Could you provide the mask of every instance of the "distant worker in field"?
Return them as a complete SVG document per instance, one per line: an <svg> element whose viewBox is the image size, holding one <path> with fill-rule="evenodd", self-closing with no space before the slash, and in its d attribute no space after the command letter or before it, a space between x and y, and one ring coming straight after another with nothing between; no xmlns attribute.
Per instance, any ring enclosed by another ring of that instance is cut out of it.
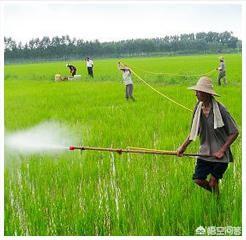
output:
<svg viewBox="0 0 246 240"><path fill-rule="evenodd" d="M88 73L88 75L92 77L93 78L94 77L93 74L93 67L94 65L93 60L88 57L84 60L86 61L86 65Z"/></svg>
<svg viewBox="0 0 246 240"><path fill-rule="evenodd" d="M224 84L228 83L226 81L226 73L224 59L225 58L221 57L219 59L220 62L218 68L215 69L218 70L219 75L218 76L218 85L221 85L221 79L225 80L224 81Z"/></svg>
<svg viewBox="0 0 246 240"><path fill-rule="evenodd" d="M125 96L128 101L129 99L130 97L134 102L135 100L135 98L133 96L133 82L131 78L131 73L130 68L129 68L125 65L120 62L118 62L118 69L121 70L123 74L122 73L123 81L126 87L125 90Z"/></svg>
<svg viewBox="0 0 246 240"><path fill-rule="evenodd" d="M66 64L66 67L68 67L70 72L72 76L76 75L76 71L77 71L76 67L70 64Z"/></svg>
<svg viewBox="0 0 246 240"><path fill-rule="evenodd" d="M188 88L196 91L196 96L198 101L194 109L190 133L187 138L177 150L177 155L182 156L189 144L199 135L200 139L200 149L199 154L209 156L199 156L197 159L195 170L193 177L194 182L204 189L214 193L219 194L219 181L222 177L228 166L228 163L233 161L233 157L229 146L235 141L239 133L235 122L225 107L214 98L214 96L218 96L213 89L212 82L210 78L204 76L200 78L195 86ZM207 180L208 175L210 175L210 179Z"/></svg>

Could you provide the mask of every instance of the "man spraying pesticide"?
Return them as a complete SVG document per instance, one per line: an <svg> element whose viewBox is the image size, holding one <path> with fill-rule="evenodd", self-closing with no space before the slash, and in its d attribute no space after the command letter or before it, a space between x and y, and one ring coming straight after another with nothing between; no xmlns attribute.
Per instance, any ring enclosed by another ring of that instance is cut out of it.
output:
<svg viewBox="0 0 246 240"><path fill-rule="evenodd" d="M204 189L214 193L219 194L219 181L222 177L228 166L228 163L233 161L233 157L229 146L235 141L239 133L235 122L225 107L214 98L214 96L218 96L213 89L212 82L210 78L204 76L200 78L195 86L188 88L196 91L196 96L198 101L194 109L191 130L187 138L177 150L177 155L182 156L190 143L195 140L199 134L200 140L200 149L199 154L205 154L210 155L210 157L198 156L193 177L194 182ZM210 173L210 180L206 179Z"/></svg>
<svg viewBox="0 0 246 240"><path fill-rule="evenodd" d="M228 166L228 163L233 161L233 157L229 146L235 141L239 133L235 122L225 107L214 98L214 96L218 96L213 89L211 78L205 76L200 78L195 86L188 88L194 90L195 90L198 101L193 112L192 127L189 135L182 145L175 151L166 151L162 150L133 147L125 149L117 148L90 147L82 146L70 146L68 150L77 150L104 151L122 153L147 154L170 155L176 155L180 157L185 156L192 156L197 157L197 160L195 170L193 177L194 182L203 188L218 195L219 193L219 181L223 176ZM200 140L200 151L197 153L185 153L186 149L191 142L195 140L199 134ZM208 175L210 175L210 179L207 180Z"/></svg>

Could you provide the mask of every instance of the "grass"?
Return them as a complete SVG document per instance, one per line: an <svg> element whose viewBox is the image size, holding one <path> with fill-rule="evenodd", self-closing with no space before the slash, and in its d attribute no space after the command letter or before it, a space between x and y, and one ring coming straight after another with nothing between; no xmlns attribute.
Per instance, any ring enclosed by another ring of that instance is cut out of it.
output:
<svg viewBox="0 0 246 240"><path fill-rule="evenodd" d="M208 193L194 185L192 178L195 162L193 158L179 158L167 156L116 154L97 152L68 152L60 155L50 156L46 154L14 157L11 153L5 151L5 235L193 235L197 226L241 226L242 199L241 194L241 139L239 138L232 146L235 162L231 164L221 183L221 196L218 202ZM70 62L77 66L82 77L82 81L53 83L55 73L68 74L64 62L14 65L6 65L5 70L5 128L10 132L31 127L41 122L49 120L59 121L77 130L80 136L80 143L88 146L119 147L136 146L169 150L176 150L188 134L191 117L191 113L164 99L133 77L136 102L127 102L124 98L124 87L121 83L121 75L116 68L117 59L95 60L95 76L93 80L87 77L84 62ZM217 67L217 56L213 55L199 56L169 57L163 58L133 58L123 60L134 68L136 72L160 91L179 102L192 109L196 101L194 92L186 90L187 86L197 83L197 77L188 77L162 76L143 73L142 68L149 71L185 74L201 74ZM225 55L229 85L217 88L216 73L212 75L216 91L222 96L218 100L224 104L235 119L241 132L242 93L241 88L241 55ZM197 152L198 142L194 142L186 152Z"/></svg>

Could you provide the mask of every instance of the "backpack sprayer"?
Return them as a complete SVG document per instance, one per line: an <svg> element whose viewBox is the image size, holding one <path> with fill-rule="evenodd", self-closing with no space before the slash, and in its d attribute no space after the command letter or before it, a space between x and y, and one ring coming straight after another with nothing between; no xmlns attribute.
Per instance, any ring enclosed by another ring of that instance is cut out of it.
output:
<svg viewBox="0 0 246 240"><path fill-rule="evenodd" d="M177 151L169 151L153 149L140 148L134 147L124 148L126 149L118 148L109 148L97 147L79 146L70 146L69 149L70 151L79 150L83 151L87 150L92 151L98 151L115 152L119 154L126 153L143 154L147 154L166 155L173 155L177 156ZM182 156L197 157L211 157L211 155L198 154L194 153L183 153Z"/></svg>

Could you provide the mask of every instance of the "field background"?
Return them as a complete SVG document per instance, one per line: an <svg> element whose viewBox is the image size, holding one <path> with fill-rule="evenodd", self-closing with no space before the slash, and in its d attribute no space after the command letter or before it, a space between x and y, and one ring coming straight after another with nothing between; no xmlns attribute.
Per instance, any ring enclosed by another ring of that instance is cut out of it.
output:
<svg viewBox="0 0 246 240"><path fill-rule="evenodd" d="M5 235L194 235L195 229L200 226L215 226L219 227L234 226L241 226L242 201L241 196L241 135L232 146L235 162L230 165L221 183L221 195L219 200L214 199L211 194L197 187L192 181L195 160L191 158L181 158L166 156L115 154L96 152L69 152L59 155L37 155L13 157L11 153L5 151ZM93 80L87 77L84 61L71 61L78 69L78 74L82 75L82 81L54 82L54 75L58 73L69 75L64 62L53 62L33 64L5 65L5 128L7 132L28 128L45 121L57 121L75 129L80 136L80 142L70 144L82 144L90 146L119 147L135 146L168 150L176 150L188 134L191 117L191 113L166 100L139 81L133 75L135 102L124 100L124 86L121 82L121 75L116 66L118 59L95 60L95 76ZM189 75L205 73L217 67L219 55L189 56L121 59L136 71L141 77L163 93L192 109L196 102L195 93L186 89L197 82L197 77L189 77ZM214 82L215 89L221 96L218 100L224 104L235 119L241 132L241 122L242 102L241 79L242 71L241 54L224 55L227 69L228 86L217 87L217 73L211 76ZM144 73L143 70L181 74L186 76L156 75ZM198 141L190 145L188 152L196 152L198 148Z"/></svg>

